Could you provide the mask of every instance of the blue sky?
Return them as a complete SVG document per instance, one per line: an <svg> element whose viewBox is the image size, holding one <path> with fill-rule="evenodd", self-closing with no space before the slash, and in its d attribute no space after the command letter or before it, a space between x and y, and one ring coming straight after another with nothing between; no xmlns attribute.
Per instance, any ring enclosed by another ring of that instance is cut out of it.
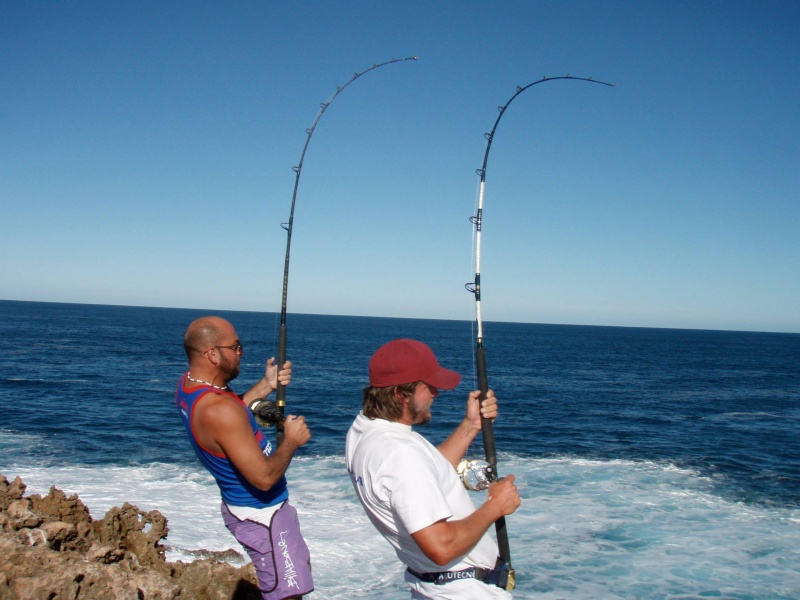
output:
<svg viewBox="0 0 800 600"><path fill-rule="evenodd" d="M482 292L484 320L800 332L800 109L800 5L796 2L534 2L4 2L0 7L0 297L6 299L267 311L279 311L286 237L279 224L288 219L297 162L319 106L356 73L392 58L420 57L376 69L343 90L324 114L309 145L300 182L293 234L288 308L290 312L473 319L475 298L463 288L474 276L472 224L485 145L484 136L515 89L546 76L572 74L616 83L616 88L560 80L532 87L513 102L497 129L488 163L483 225Z"/></svg>

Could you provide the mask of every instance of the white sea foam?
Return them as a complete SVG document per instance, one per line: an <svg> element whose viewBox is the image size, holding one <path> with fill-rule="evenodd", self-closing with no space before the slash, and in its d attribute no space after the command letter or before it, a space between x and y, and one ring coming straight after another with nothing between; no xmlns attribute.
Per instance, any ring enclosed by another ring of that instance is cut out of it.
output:
<svg viewBox="0 0 800 600"><path fill-rule="evenodd" d="M731 598L795 598L800 596L800 513L793 509L760 507L728 502L713 493L712 481L686 469L649 462L575 460L570 458L536 459L501 456L501 471L515 473L523 499L521 509L507 519L518 583L517 598L693 598L706 595ZM332 600L348 598L407 598L400 567L391 549L373 529L354 497L342 458L295 458L290 471L290 492L312 553L316 590L309 598ZM28 493L46 493L51 484L81 497L97 519L109 508L128 500L143 510L159 510L169 519L169 560L188 559L186 551L200 549L221 550L238 547L219 519L219 496L212 479L198 467L156 464L133 468L110 467L84 468L79 467L0 469L8 478L19 474L28 485Z"/></svg>

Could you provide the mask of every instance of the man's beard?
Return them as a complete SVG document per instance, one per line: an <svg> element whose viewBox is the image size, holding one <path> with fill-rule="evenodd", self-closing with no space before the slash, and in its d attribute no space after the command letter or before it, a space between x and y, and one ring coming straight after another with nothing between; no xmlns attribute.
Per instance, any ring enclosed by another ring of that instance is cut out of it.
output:
<svg viewBox="0 0 800 600"><path fill-rule="evenodd" d="M236 362L230 361L223 355L221 355L219 369L224 375L226 384L236 378L240 372L240 362L237 358Z"/></svg>
<svg viewBox="0 0 800 600"><path fill-rule="evenodd" d="M430 410L430 405L423 408L416 406L413 402L409 404L410 414L411 412L412 423L416 425L420 425L429 423L432 417Z"/></svg>

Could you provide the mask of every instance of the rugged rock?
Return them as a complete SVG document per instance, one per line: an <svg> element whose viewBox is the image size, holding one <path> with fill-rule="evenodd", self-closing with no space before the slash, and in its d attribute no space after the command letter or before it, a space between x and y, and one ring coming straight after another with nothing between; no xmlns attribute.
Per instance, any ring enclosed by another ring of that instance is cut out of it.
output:
<svg viewBox="0 0 800 600"><path fill-rule="evenodd" d="M215 553L199 550L196 555L209 557L189 563L165 561L166 547L161 543L168 534L167 519L158 511L143 512L129 503L110 509L102 519L93 520L87 508L76 495L68 496L53 486L46 496L24 494L26 487L18 476L12 483L0 474L0 600L205 600L260 600L253 565L237 568L216 559ZM230 558L233 551L222 553L221 558Z"/></svg>

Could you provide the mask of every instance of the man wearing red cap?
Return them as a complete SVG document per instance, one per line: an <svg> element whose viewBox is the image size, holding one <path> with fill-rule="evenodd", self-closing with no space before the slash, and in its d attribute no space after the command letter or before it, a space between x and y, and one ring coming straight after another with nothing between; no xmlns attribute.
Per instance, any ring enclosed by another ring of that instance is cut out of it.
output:
<svg viewBox="0 0 800 600"><path fill-rule="evenodd" d="M427 344L415 340L399 339L387 343L374 353L369 364L370 385L364 389L363 408L348 432L346 446L346 462L356 493L372 523L394 548L400 560L406 565L405 580L411 588L412 598L475 600L512 597L498 585L497 544L487 532L496 520L514 512L521 502L512 475L490 484L486 501L477 510L455 470L481 427L481 416L492 419L497 416L497 402L491 390L480 407L478 391L469 392L465 419L437 449L411 427L431 420L430 408L440 389L451 390L460 382L460 375L441 366Z"/></svg>

